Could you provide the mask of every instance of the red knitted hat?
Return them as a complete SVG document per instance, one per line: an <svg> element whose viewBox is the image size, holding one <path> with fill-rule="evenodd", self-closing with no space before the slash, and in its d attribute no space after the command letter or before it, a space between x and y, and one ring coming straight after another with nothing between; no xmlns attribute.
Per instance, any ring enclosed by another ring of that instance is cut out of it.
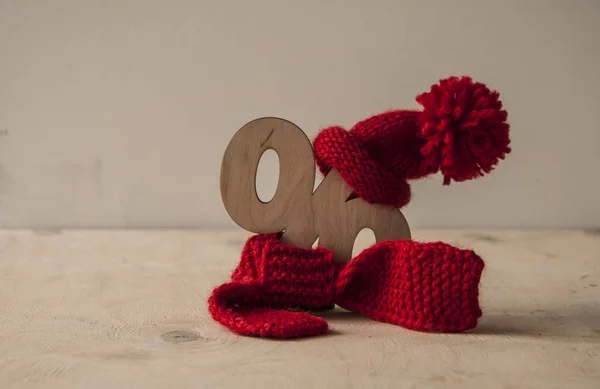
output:
<svg viewBox="0 0 600 389"><path fill-rule="evenodd" d="M407 180L422 178L440 171L444 177L444 185L448 185L453 180L458 182L477 178L493 170L496 164L510 152L509 125L506 121L507 113L502 107L498 92L492 91L482 83L472 81L470 77L450 77L431 87L430 91L417 95L416 100L424 110L394 110L376 115L357 123L349 132L338 126L326 128L319 133L314 142L315 156L319 168L324 175L334 167L358 196L369 202L403 207L410 201L411 193Z"/></svg>

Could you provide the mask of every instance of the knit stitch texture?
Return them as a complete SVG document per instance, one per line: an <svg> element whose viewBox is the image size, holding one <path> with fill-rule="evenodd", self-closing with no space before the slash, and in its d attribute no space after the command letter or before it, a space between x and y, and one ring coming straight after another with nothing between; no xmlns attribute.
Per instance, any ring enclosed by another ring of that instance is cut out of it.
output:
<svg viewBox="0 0 600 389"><path fill-rule="evenodd" d="M329 328L324 319L307 312L290 311L289 308L322 309L334 303L345 309L359 313L371 319L420 331L461 332L474 328L482 314L478 301L480 279L484 266L482 259L471 250L463 250L441 242L421 243L409 240L387 241L381 242L364 251L347 263L334 263L332 252L324 248L304 249L280 243L280 234L253 235L246 243L238 267L234 270L231 281L216 288L209 299L209 311L215 320L240 335L287 338L324 334Z"/></svg>

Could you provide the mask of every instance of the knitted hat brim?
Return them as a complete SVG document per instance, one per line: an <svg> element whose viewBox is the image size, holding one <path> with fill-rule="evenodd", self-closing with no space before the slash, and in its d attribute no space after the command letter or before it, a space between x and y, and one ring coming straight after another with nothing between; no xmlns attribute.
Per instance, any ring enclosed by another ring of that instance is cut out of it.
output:
<svg viewBox="0 0 600 389"><path fill-rule="evenodd" d="M325 176L332 168L338 171L345 181L359 197L371 204L393 205L399 208L404 206L410 201L411 195L410 185L405 179L393 174L386 168L373 159L360 140L351 133L340 127L335 126L323 130L318 134L314 141L315 159L320 170Z"/></svg>

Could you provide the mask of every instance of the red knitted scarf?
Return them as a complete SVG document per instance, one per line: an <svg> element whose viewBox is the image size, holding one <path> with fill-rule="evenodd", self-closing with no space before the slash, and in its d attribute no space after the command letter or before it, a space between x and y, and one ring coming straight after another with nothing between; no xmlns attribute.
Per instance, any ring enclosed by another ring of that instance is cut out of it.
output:
<svg viewBox="0 0 600 389"><path fill-rule="evenodd" d="M243 249L240 263L233 273L232 281L216 288L209 299L209 311L215 320L241 335L286 338L324 334L329 326L324 319L309 313L288 310L297 307L316 310L329 307L332 303L375 320L422 331L461 332L475 327L482 313L478 303L478 287L484 263L473 251L458 249L442 242L422 243L408 240L381 242L367 249L347 263L334 263L332 252L324 248L304 249L280 243L278 233L252 236Z"/></svg>

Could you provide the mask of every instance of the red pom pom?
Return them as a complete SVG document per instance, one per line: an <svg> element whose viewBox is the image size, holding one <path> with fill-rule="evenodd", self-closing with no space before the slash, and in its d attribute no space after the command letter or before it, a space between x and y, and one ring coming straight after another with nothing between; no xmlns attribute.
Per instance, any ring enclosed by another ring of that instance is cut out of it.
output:
<svg viewBox="0 0 600 389"><path fill-rule="evenodd" d="M419 136L426 141L420 152L424 156L423 169L430 171L441 171L444 176L444 185L448 185L453 180L458 182L480 177L492 170L500 159L504 159L506 154L510 153L509 125L507 121L507 112L502 109L502 104L496 91L490 91L484 84L472 81L471 77L450 77L431 87L431 91L418 95L416 99L424 108L421 118L421 127Z"/></svg>

